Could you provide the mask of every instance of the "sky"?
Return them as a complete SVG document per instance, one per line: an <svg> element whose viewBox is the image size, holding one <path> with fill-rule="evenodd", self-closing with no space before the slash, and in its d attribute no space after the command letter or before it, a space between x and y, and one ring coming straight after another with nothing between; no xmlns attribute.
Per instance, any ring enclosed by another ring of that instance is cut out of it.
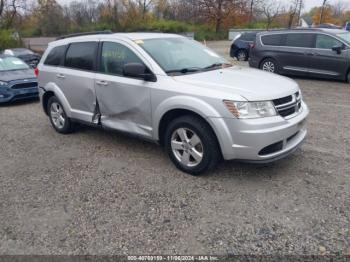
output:
<svg viewBox="0 0 350 262"><path fill-rule="evenodd" d="M324 0L304 0L305 5L304 10L305 11L307 11L311 9L312 7L317 6L321 6L323 1ZM72 0L57 0L60 4L64 4L74 1ZM328 4L329 3L331 4L336 2L340 0L328 0ZM280 0L280 1L288 3L291 0ZM75 0L78 1L80 0Z"/></svg>

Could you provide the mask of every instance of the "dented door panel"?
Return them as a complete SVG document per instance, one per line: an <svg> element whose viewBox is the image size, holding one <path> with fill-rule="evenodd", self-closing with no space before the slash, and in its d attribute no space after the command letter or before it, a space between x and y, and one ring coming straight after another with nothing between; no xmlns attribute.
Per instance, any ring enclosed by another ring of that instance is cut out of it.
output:
<svg viewBox="0 0 350 262"><path fill-rule="evenodd" d="M97 98L101 115L101 124L106 127L122 131L130 132L141 136L152 137L152 128L150 92L151 82L147 82L143 80L129 78L102 74L96 74L95 86Z"/></svg>

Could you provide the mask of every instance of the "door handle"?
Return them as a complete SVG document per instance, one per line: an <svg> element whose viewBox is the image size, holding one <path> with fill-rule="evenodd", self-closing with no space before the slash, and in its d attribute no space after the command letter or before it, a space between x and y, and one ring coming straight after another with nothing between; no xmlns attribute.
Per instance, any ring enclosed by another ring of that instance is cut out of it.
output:
<svg viewBox="0 0 350 262"><path fill-rule="evenodd" d="M106 81L97 81L96 84L98 85L107 86L108 84L108 82Z"/></svg>
<svg viewBox="0 0 350 262"><path fill-rule="evenodd" d="M56 77L62 79L66 78L65 77L65 75L61 74L57 74Z"/></svg>

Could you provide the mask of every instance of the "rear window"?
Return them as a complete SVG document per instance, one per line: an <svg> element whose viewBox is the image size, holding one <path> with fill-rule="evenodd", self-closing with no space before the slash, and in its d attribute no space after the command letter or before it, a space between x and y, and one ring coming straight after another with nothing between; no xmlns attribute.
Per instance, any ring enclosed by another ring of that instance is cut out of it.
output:
<svg viewBox="0 0 350 262"><path fill-rule="evenodd" d="M313 34L299 33L292 33L286 35L285 46L294 47L300 47L309 48L313 47L313 42L314 36Z"/></svg>
<svg viewBox="0 0 350 262"><path fill-rule="evenodd" d="M60 46L53 48L48 55L44 63L45 65L56 66L60 65L63 58L66 50L66 46Z"/></svg>
<svg viewBox="0 0 350 262"><path fill-rule="evenodd" d="M277 46L281 46L283 42L284 35L282 34L274 34L270 35L263 35L261 38L261 40L264 45Z"/></svg>
<svg viewBox="0 0 350 262"><path fill-rule="evenodd" d="M70 68L83 70L92 71L94 70L94 67L97 49L98 45L97 42L86 42L82 43L73 43L70 45L66 54L65 62L65 66Z"/></svg>

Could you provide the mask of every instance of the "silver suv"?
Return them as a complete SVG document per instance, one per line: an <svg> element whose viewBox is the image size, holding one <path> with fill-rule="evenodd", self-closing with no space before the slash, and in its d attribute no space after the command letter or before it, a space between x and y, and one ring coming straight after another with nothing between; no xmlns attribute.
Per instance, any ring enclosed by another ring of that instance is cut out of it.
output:
<svg viewBox="0 0 350 262"><path fill-rule="evenodd" d="M309 112L297 83L290 79L258 70L234 66L211 50L197 42L177 35L154 33L128 33L124 34L100 34L69 37L51 43L38 66L40 95L44 111L48 115L55 131L65 134L71 132L76 121L105 128L127 132L156 142L163 146L176 166L184 172L197 175L215 167L221 159L267 163L284 157L292 152L303 142L306 135L305 120Z"/></svg>

